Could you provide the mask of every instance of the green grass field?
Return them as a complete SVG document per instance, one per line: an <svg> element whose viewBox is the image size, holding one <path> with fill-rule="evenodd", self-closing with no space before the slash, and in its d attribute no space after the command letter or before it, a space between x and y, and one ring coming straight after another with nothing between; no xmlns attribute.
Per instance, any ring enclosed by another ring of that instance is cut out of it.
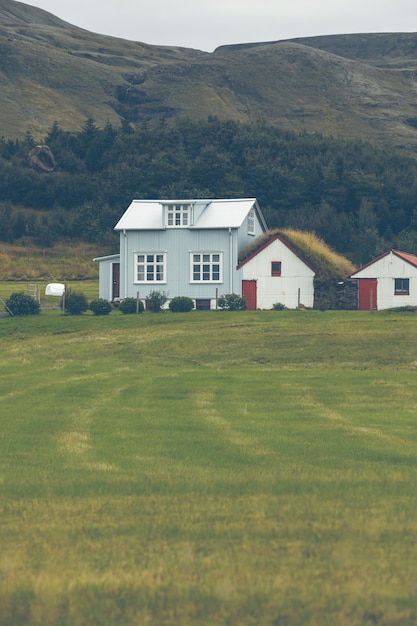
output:
<svg viewBox="0 0 417 626"><path fill-rule="evenodd" d="M31 318L0 318L0 382L1 406L0 473L0 625L5 626L250 626L304 626L415 625L417 621L417 355L415 314L305 311L160 313L125 316L114 310L109 317L64 316L58 311L47 311Z"/></svg>

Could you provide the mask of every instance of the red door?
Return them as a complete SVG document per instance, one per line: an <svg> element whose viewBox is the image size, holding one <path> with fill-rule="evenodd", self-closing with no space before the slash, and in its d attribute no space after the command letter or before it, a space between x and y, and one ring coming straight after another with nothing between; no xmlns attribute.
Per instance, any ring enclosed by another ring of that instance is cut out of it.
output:
<svg viewBox="0 0 417 626"><path fill-rule="evenodd" d="M359 279L358 306L359 310L368 310L368 311L377 309L377 279Z"/></svg>
<svg viewBox="0 0 417 626"><path fill-rule="evenodd" d="M257 280L242 280L242 294L245 298L247 303L247 310L256 310L257 306Z"/></svg>
<svg viewBox="0 0 417 626"><path fill-rule="evenodd" d="M116 299L120 297L120 263L113 263L112 266L112 300Z"/></svg>

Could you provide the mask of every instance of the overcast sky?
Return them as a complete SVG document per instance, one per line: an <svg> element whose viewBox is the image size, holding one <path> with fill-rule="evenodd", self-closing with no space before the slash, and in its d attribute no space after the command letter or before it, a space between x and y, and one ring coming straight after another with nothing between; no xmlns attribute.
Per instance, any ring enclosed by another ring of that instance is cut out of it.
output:
<svg viewBox="0 0 417 626"><path fill-rule="evenodd" d="M220 45L253 42L274 41L282 39L329 34L384 32L417 32L417 9L416 0L224 0L26 0L26 4L42 8L71 23L90 31L156 45L181 46L211 51Z"/></svg>

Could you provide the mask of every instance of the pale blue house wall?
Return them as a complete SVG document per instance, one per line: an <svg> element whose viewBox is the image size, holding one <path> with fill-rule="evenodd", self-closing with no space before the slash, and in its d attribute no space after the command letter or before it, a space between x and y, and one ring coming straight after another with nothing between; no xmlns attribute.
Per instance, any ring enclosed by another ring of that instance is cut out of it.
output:
<svg viewBox="0 0 417 626"><path fill-rule="evenodd" d="M130 231L120 234L120 297L136 297L138 292L140 297L144 299L152 290L165 291L170 298L180 295L192 298L209 298L214 299L218 295L226 293L241 293L240 270L237 269L239 249L239 238L237 229L223 230L170 229L161 231ZM190 253L219 252L222 256L222 282L194 283L190 282L190 255ZM166 253L166 282L136 283L136 253Z"/></svg>
<svg viewBox="0 0 417 626"><path fill-rule="evenodd" d="M248 217L246 217L245 220L240 229L238 229L238 255L240 256L243 251L250 245L254 242L254 240L265 232L265 228L263 228L257 216L255 222L255 235L248 234Z"/></svg>

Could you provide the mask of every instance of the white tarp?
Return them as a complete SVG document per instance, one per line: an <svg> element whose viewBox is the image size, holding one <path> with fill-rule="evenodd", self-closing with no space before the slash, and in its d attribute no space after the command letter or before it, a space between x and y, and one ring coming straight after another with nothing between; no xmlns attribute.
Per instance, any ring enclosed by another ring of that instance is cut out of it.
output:
<svg viewBox="0 0 417 626"><path fill-rule="evenodd" d="M46 286L45 293L45 295L50 296L57 296L61 297L64 295L65 289L65 284L57 283L51 283Z"/></svg>

